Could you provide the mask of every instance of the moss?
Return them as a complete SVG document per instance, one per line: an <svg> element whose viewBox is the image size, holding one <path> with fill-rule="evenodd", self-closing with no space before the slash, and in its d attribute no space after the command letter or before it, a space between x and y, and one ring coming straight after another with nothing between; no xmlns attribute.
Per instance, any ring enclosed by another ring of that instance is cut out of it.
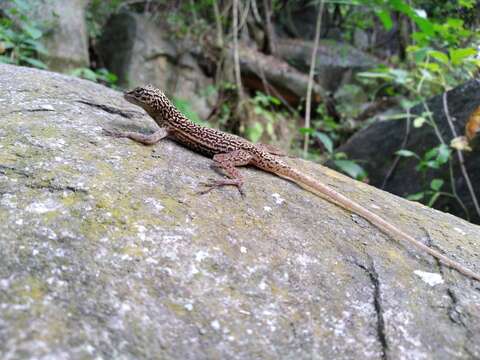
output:
<svg viewBox="0 0 480 360"><path fill-rule="evenodd" d="M45 284L35 277L30 276L13 285L13 290L12 290L15 295L20 301L20 302L24 302L28 300L41 301L44 297L46 293L46 288Z"/></svg>
<svg viewBox="0 0 480 360"><path fill-rule="evenodd" d="M71 192L61 198L61 203L66 207L71 209L74 205L79 204L81 204L83 199L83 196L75 192Z"/></svg>
<svg viewBox="0 0 480 360"><path fill-rule="evenodd" d="M188 312L183 305L175 303L170 301L167 301L164 303L166 307L176 315L179 316L185 316L189 313Z"/></svg>
<svg viewBox="0 0 480 360"><path fill-rule="evenodd" d="M37 123L37 125L29 127L29 131L32 136L42 138L48 141L49 138L55 139L62 138L61 134L55 126L45 126L40 123Z"/></svg>
<svg viewBox="0 0 480 360"><path fill-rule="evenodd" d="M137 246L132 245L128 245L120 249L120 253L128 255L134 257L142 257L144 256L144 252L143 249Z"/></svg>

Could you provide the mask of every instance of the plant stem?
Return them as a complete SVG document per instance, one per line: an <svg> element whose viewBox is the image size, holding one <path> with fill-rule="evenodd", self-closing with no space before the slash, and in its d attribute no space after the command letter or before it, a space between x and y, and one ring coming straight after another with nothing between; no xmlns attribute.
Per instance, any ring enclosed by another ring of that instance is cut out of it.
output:
<svg viewBox="0 0 480 360"><path fill-rule="evenodd" d="M459 161L459 165L471 196L476 212L480 217L480 207L473 187L465 165L463 154L461 150L456 149L457 154ZM457 137L457 133L453 125L453 121L449 113L447 95L448 92L444 92L442 99L443 99L443 103L444 111L446 118L451 130L453 137L455 138Z"/></svg>
<svg viewBox="0 0 480 360"><path fill-rule="evenodd" d="M320 0L319 8L317 16L314 45L311 58L309 75L307 88L306 101L305 128L310 129L311 107L311 100L315 69L316 60L318 49L321 27L322 17L324 5L324 1ZM309 141L309 137L310 133L306 132L304 138L304 142L303 155L305 159L308 153Z"/></svg>

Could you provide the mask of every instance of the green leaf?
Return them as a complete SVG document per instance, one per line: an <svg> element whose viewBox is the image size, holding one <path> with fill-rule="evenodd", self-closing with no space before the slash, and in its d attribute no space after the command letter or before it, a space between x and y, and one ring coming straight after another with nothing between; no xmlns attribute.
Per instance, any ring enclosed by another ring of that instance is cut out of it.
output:
<svg viewBox="0 0 480 360"><path fill-rule="evenodd" d="M412 194L407 196L407 199L413 201L418 201L424 198L425 193L424 192L420 192L418 193Z"/></svg>
<svg viewBox="0 0 480 360"><path fill-rule="evenodd" d="M23 24L23 26L22 27L25 32L26 33L33 39L37 40L38 39L42 36L42 31L37 28L32 26L28 24Z"/></svg>
<svg viewBox="0 0 480 360"><path fill-rule="evenodd" d="M472 9L474 6L476 2L476 0L459 0L459 5L467 9Z"/></svg>
<svg viewBox="0 0 480 360"><path fill-rule="evenodd" d="M38 53L44 55L48 55L48 51L43 45L40 41L30 39L26 39L25 42L26 44L30 45L32 49L36 51Z"/></svg>
<svg viewBox="0 0 480 360"><path fill-rule="evenodd" d="M15 64L15 60L14 62L10 57L2 55L0 55L0 63L13 64Z"/></svg>
<svg viewBox="0 0 480 360"><path fill-rule="evenodd" d="M314 133L314 136L321 141L326 150L330 153L334 152L333 151L333 142L330 137L326 134L322 132L318 132L318 131Z"/></svg>
<svg viewBox="0 0 480 360"><path fill-rule="evenodd" d="M443 185L444 183L445 182L441 179L433 179L430 184L430 188L435 191L439 191Z"/></svg>
<svg viewBox="0 0 480 360"><path fill-rule="evenodd" d="M82 78L95 82L97 82L98 77L96 73L92 70L88 68L83 68L80 75Z"/></svg>
<svg viewBox="0 0 480 360"><path fill-rule="evenodd" d="M43 62L37 59L32 58L24 56L23 56L19 58L24 62L34 67L46 70L47 69L48 69L47 65Z"/></svg>
<svg viewBox="0 0 480 360"><path fill-rule="evenodd" d="M353 178L357 179L361 179L366 177L366 173L364 169L352 160L334 160L334 163L340 170L348 175Z"/></svg>
<svg viewBox="0 0 480 360"><path fill-rule="evenodd" d="M413 124L413 125L415 128L419 128L423 126L423 125L427 120L423 117L418 117L414 119Z"/></svg>
<svg viewBox="0 0 480 360"><path fill-rule="evenodd" d="M245 133L247 138L251 141L255 143L259 141L263 134L264 129L263 128L262 124L258 122L257 122L252 125L246 128Z"/></svg>
<svg viewBox="0 0 480 360"><path fill-rule="evenodd" d="M436 201L441 195L440 191L433 194L433 195L430 199L427 205L427 206L432 207Z"/></svg>
<svg viewBox="0 0 480 360"><path fill-rule="evenodd" d="M402 157L414 157L418 158L418 155L410 150L402 149L397 151L396 152L395 154Z"/></svg>
<svg viewBox="0 0 480 360"><path fill-rule="evenodd" d="M406 84L406 81L407 83L409 73L405 70L401 69L390 69L389 73L392 75L394 81L398 83L399 84Z"/></svg>
<svg viewBox="0 0 480 360"><path fill-rule="evenodd" d="M386 73L378 72L362 72L357 74L358 77L369 78L377 78L381 79L392 80L392 76Z"/></svg>
<svg viewBox="0 0 480 360"><path fill-rule="evenodd" d="M277 98L273 96L269 96L269 98L270 102L274 105L281 105L281 101Z"/></svg>
<svg viewBox="0 0 480 360"><path fill-rule="evenodd" d="M337 160L347 159L348 157L346 153L344 152L337 152L334 154L334 158Z"/></svg>
<svg viewBox="0 0 480 360"><path fill-rule="evenodd" d="M422 32L429 36L433 36L434 34L435 33L433 23L428 20L419 16L414 16L413 19L414 21L419 27Z"/></svg>
<svg viewBox="0 0 480 360"><path fill-rule="evenodd" d="M190 102L187 100L180 98L174 97L173 100L175 106L189 119L193 122L204 126L208 126L207 122L203 121L198 114L192 107Z"/></svg>
<svg viewBox="0 0 480 360"><path fill-rule="evenodd" d="M439 51L433 50L428 51L428 53L431 57L440 62L444 64L448 64L449 62L449 57L444 53Z"/></svg>
<svg viewBox="0 0 480 360"><path fill-rule="evenodd" d="M449 54L451 61L453 65L460 65L464 59L468 58L468 57L476 55L477 53L476 49L472 48L463 48L459 49L451 49L449 50Z"/></svg>
<svg viewBox="0 0 480 360"><path fill-rule="evenodd" d="M384 9L385 10L378 11L376 14L382 23L384 27L387 31L391 29L393 26L393 21L388 10Z"/></svg>
<svg viewBox="0 0 480 360"><path fill-rule="evenodd" d="M308 134L312 135L315 131L313 130L315 129L309 128L301 127L303 128L299 128L299 132L303 135Z"/></svg>
<svg viewBox="0 0 480 360"><path fill-rule="evenodd" d="M448 145L444 144L441 144L438 148L438 152L437 161L441 164L447 163L450 157L451 151L451 150Z"/></svg>

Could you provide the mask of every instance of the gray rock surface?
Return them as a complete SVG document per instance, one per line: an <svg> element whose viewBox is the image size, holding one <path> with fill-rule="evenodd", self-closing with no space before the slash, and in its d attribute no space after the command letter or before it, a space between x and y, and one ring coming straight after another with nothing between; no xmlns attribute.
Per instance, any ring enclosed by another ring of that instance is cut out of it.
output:
<svg viewBox="0 0 480 360"><path fill-rule="evenodd" d="M42 39L48 51L45 61L48 65L49 69L62 72L66 72L79 67L89 67L88 38L85 16L86 7L89 0L29 0L33 13L36 19L46 24L50 29Z"/></svg>
<svg viewBox="0 0 480 360"><path fill-rule="evenodd" d="M359 71L369 69L379 65L379 61L370 55L346 43L328 39L322 39L319 43L315 68L316 79L320 85L328 91L335 92L341 85L352 81L352 76ZM309 72L311 56L313 49L313 42L296 39L279 39L277 46L278 55L292 65L306 74Z"/></svg>
<svg viewBox="0 0 480 360"><path fill-rule="evenodd" d="M131 13L121 13L109 19L99 45L99 52L108 69L119 77L119 84L124 87L130 87L134 84L152 84L165 90L168 94L181 100L187 100L192 105L192 109L198 113L200 117L207 118L216 100L215 92L212 92L212 79L204 75L197 61L190 53L183 43L179 40L163 26L150 17Z"/></svg>
<svg viewBox="0 0 480 360"><path fill-rule="evenodd" d="M199 197L200 182L216 176L209 167L212 161L165 140L152 148L102 135L101 127L154 130L154 123L137 108L125 102L119 93L88 81L33 69L0 65L0 326L0 359L280 359L472 359L480 357L480 285L437 264L434 260L396 242L362 220L276 176L245 168L247 198L242 200L234 189L223 189ZM480 228L457 218L390 195L312 163L287 160L387 218L406 231L480 272L478 243Z"/></svg>

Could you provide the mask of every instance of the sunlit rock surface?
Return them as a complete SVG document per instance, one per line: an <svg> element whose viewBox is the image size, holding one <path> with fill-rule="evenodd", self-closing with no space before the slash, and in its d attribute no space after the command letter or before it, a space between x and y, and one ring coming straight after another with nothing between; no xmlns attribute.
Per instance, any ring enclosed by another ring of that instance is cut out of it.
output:
<svg viewBox="0 0 480 360"><path fill-rule="evenodd" d="M218 177L210 167L211 161L167 140L149 148L130 141L103 136L101 127L153 131L156 125L139 109L124 101L120 93L86 81L32 69L0 65L0 359L136 359L140 358L177 359L471 359L480 357L480 284L438 265L436 261L386 236L363 220L277 177L256 170L244 169L247 196L243 200L235 189L226 188L201 196L196 194L210 177ZM479 272L479 227L459 219L395 197L309 162L287 160L397 224L401 228Z"/></svg>

